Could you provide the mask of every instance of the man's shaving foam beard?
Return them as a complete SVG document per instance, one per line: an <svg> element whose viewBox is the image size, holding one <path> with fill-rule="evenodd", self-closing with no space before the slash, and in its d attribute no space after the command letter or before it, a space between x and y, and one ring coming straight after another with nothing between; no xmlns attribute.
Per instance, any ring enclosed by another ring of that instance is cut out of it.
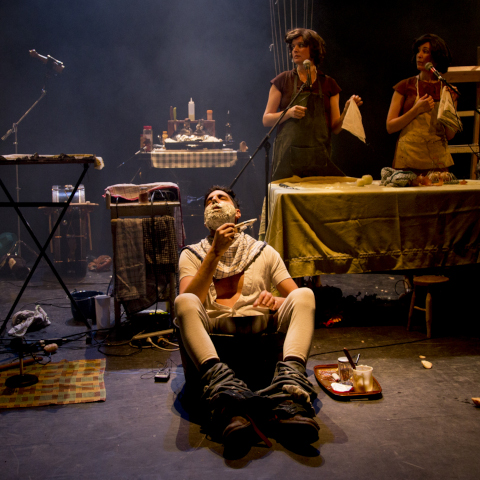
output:
<svg viewBox="0 0 480 480"><path fill-rule="evenodd" d="M211 204L206 207L204 214L204 222L207 228L211 230L215 231L221 226L226 223L234 223L236 210L232 204L226 203L220 204ZM214 206L216 207L220 206L220 208L213 208Z"/></svg>

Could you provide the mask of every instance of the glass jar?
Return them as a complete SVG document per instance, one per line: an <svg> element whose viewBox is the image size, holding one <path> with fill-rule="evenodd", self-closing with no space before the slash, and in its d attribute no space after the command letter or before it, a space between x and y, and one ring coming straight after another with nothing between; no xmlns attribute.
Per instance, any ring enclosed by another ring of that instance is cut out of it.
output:
<svg viewBox="0 0 480 480"><path fill-rule="evenodd" d="M144 186L142 186L141 188L140 186L139 197L139 203L144 204L148 203L148 188Z"/></svg>
<svg viewBox="0 0 480 480"><path fill-rule="evenodd" d="M143 141L145 149L145 152L151 152L152 150L153 140L153 136L152 127L150 126L144 126L143 129Z"/></svg>

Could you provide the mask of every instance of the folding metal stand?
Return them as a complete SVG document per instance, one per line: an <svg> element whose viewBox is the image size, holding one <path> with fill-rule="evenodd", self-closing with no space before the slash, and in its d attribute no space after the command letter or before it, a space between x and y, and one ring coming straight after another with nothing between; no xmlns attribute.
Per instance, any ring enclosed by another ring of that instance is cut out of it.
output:
<svg viewBox="0 0 480 480"><path fill-rule="evenodd" d="M50 260L46 254L47 248L63 218L88 170L89 164L95 163L95 156L63 156L53 157L42 157L35 159L30 157L11 160L7 160L0 158L0 165L23 165L70 164L83 164L83 170L67 202L63 204L56 202L23 202L15 201L3 182L0 177L0 186L8 198L9 202L0 202L0 207L13 207L22 223L26 228L40 252L11 308L4 321L0 329L0 336L2 335L8 321L17 305L36 269L40 261L43 257L72 303L76 307L79 314L87 328L92 329L88 321L78 307L74 299ZM29 225L19 208L20 207L42 207L40 206L57 207L63 207L60 212L59 216L44 245L42 246Z"/></svg>

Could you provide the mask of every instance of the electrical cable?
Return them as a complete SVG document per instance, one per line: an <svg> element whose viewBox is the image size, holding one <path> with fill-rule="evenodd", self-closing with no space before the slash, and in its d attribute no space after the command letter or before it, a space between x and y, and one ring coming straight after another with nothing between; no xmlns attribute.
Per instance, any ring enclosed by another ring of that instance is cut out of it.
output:
<svg viewBox="0 0 480 480"><path fill-rule="evenodd" d="M152 337L147 337L146 341L152 345L152 347L165 351L169 351L170 352L179 350L179 348L165 348L161 347L153 342L151 338ZM166 343L171 343L169 344L176 345L172 343L167 341ZM161 338L159 339L163 340L165 339Z"/></svg>
<svg viewBox="0 0 480 480"><path fill-rule="evenodd" d="M433 340L432 338L424 338L411 341L401 342L389 344L358 347L350 347L349 349L350 351L365 350L377 348L390 347L394 346L410 344ZM311 358L320 355L324 355L334 353L343 352L343 349L336 350L324 352L321 352L310 354L308 358Z"/></svg>
<svg viewBox="0 0 480 480"><path fill-rule="evenodd" d="M159 341L160 340L165 343L171 345L175 347L179 347L179 344L177 343L172 342L168 340L164 337L159 337ZM176 348L177 351L180 348Z"/></svg>

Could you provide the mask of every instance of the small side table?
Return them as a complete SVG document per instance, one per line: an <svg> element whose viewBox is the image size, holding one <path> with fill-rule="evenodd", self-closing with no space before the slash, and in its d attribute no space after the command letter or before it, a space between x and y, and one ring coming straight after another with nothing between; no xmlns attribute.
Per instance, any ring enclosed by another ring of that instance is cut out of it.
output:
<svg viewBox="0 0 480 480"><path fill-rule="evenodd" d="M60 273L65 275L69 275L73 274L77 277L84 277L87 270L87 251L93 251L90 217L90 214L98 204L92 203L71 203L50 244L50 251L53 255L55 265ZM48 216L49 228L49 232L57 220L64 206L60 202L58 207L38 207Z"/></svg>

